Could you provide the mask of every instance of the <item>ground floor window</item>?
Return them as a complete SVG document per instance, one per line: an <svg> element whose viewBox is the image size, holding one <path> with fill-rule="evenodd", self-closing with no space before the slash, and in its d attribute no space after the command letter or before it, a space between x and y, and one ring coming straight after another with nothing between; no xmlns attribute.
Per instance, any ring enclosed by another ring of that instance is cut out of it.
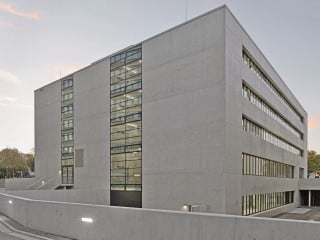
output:
<svg viewBox="0 0 320 240"><path fill-rule="evenodd" d="M288 204L293 203L294 201L294 191L288 191L284 192L279 192L267 193L248 195L242 196L242 215L246 216L261 212Z"/></svg>

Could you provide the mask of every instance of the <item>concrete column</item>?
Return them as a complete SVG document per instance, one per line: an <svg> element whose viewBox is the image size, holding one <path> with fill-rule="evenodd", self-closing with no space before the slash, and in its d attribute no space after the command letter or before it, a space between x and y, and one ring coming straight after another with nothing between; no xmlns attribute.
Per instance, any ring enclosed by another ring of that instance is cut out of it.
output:
<svg viewBox="0 0 320 240"><path fill-rule="evenodd" d="M311 208L311 190L308 190L308 207Z"/></svg>

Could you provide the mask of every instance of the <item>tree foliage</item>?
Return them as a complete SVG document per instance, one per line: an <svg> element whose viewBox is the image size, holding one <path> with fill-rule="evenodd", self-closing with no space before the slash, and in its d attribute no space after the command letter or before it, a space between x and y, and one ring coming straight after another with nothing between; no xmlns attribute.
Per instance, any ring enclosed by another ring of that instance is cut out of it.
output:
<svg viewBox="0 0 320 240"><path fill-rule="evenodd" d="M33 171L34 169L34 158L33 154L25 154L18 151L18 149L12 148L6 148L0 151L0 178L24 177L25 177L29 175L29 171Z"/></svg>
<svg viewBox="0 0 320 240"><path fill-rule="evenodd" d="M317 154L317 152L313 150L309 150L311 151L308 151L308 173L310 173L314 172L319 169L320 169L320 154Z"/></svg>

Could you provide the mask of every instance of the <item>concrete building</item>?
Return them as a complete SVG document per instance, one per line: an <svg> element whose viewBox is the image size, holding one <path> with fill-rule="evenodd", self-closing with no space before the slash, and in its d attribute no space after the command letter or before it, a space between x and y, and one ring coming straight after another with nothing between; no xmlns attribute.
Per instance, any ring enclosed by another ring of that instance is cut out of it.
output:
<svg viewBox="0 0 320 240"><path fill-rule="evenodd" d="M35 91L35 131L36 181L30 188L45 189L53 188L100 189L108 193L107 204L159 209L196 211L244 215L256 215L271 216L298 206L300 201L298 179L306 177L307 161L307 113L265 57L225 5L198 17L104 58L74 73L45 86Z"/></svg>

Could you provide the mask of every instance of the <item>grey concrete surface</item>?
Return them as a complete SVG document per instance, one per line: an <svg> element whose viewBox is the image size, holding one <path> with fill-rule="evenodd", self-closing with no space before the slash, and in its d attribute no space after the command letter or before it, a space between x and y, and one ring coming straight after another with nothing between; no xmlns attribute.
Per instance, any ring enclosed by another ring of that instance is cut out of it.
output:
<svg viewBox="0 0 320 240"><path fill-rule="evenodd" d="M0 211L21 224L26 227L53 234L57 234L80 240L151 240L173 240L229 240L233 239L242 240L299 240L303 239L314 240L318 240L320 232L320 224L316 222L237 216L217 214L193 213L159 210L127 208L81 204L63 203L25 199L0 193ZM82 217L92 218L92 223L86 223L81 221ZM7 203L11 200L12 204Z"/></svg>
<svg viewBox="0 0 320 240"><path fill-rule="evenodd" d="M319 222L320 220L320 208L318 207L311 207L313 208L309 208L308 211L305 211L301 210L301 208L297 208L297 211L293 211L285 213L280 214L274 217L274 218L285 219L302 220L311 221L315 221ZM304 207L303 209L305 209ZM300 211L298 210L300 209Z"/></svg>
<svg viewBox="0 0 320 240"><path fill-rule="evenodd" d="M71 240L70 238L66 238L61 236L54 235L31 229L25 227L13 220L0 213L0 239L3 240Z"/></svg>
<svg viewBox="0 0 320 240"><path fill-rule="evenodd" d="M13 195L25 198L29 198L35 200L57 201L62 202L69 202L89 204L105 205L109 204L109 191L106 189L71 189L69 190L30 190L26 191L0 190L1 193Z"/></svg>
<svg viewBox="0 0 320 240"><path fill-rule="evenodd" d="M299 179L299 189L302 190L320 190L320 179L318 178L309 178L307 179Z"/></svg>
<svg viewBox="0 0 320 240"><path fill-rule="evenodd" d="M34 178L13 178L9 179L4 179L5 181L5 187L6 189L15 190L20 190L27 189L28 186L32 184L32 183L36 181L36 179Z"/></svg>

